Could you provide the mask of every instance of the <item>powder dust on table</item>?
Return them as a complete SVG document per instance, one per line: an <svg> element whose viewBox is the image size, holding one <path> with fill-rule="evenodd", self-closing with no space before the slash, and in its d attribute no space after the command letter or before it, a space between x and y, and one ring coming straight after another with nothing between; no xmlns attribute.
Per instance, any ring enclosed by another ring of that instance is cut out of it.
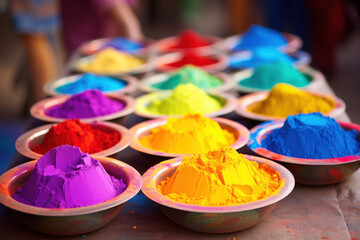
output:
<svg viewBox="0 0 360 240"><path fill-rule="evenodd" d="M276 194L284 184L277 171L265 164L258 164L257 162L246 159L244 155L237 153L235 149L228 147L224 147L204 154L197 154L187 157L183 157L182 163L178 167L173 175L160 183L157 188L160 193L169 198L175 201L202 206L223 206L243 204L264 199Z"/></svg>
<svg viewBox="0 0 360 240"><path fill-rule="evenodd" d="M88 73L81 76L75 81L61 86L56 88L55 90L60 93L67 94L75 94L86 90L95 89L105 92L120 90L126 86L126 82L109 77L105 76L101 76Z"/></svg>
<svg viewBox="0 0 360 240"><path fill-rule="evenodd" d="M319 159L323 159L341 157L360 154L359 132L355 130L345 130L332 118L326 117L319 113L313 113L309 114L301 114L293 116L289 116L282 127L278 129L274 129L262 142L263 147L272 151L286 156L302 158Z"/></svg>
<svg viewBox="0 0 360 240"><path fill-rule="evenodd" d="M211 44L208 40L204 38L193 30L185 30L181 32L176 42L172 45L168 46L166 50L183 49L193 48L200 47L208 46Z"/></svg>
<svg viewBox="0 0 360 240"><path fill-rule="evenodd" d="M255 68L252 76L237 83L242 86L262 90L270 90L275 85L279 83L287 83L297 87L304 87L308 85L309 81L304 74L303 74L298 70L291 64L286 62L278 62L272 63L263 64Z"/></svg>
<svg viewBox="0 0 360 240"><path fill-rule="evenodd" d="M124 72L128 72L140 66L145 64L145 62L139 58L133 56L124 52L119 51L112 48L107 48L93 55L93 59L90 61L81 63L78 67L79 70L85 72L90 72L100 74L116 74Z"/></svg>
<svg viewBox="0 0 360 240"><path fill-rule="evenodd" d="M189 114L179 118L169 118L166 124L155 128L147 135L142 137L139 142L144 146L154 150L171 153L186 154L207 152L223 146L229 146L235 142L235 135L224 128L223 130L217 122L200 114Z"/></svg>
<svg viewBox="0 0 360 240"><path fill-rule="evenodd" d="M102 151L107 149L113 146L120 141L120 135L117 131L111 130L103 131L94 127L92 124L81 123L78 119L74 120L67 120L56 125L52 126L46 134L41 144L36 144L32 150L40 154L44 154L53 148L59 146L63 145L67 145L79 147L82 151L90 154Z"/></svg>
<svg viewBox="0 0 360 240"><path fill-rule="evenodd" d="M198 55L194 52L183 52L181 57L180 60L173 62L171 62L163 65L170 67L177 68L178 68L182 67L186 65L192 65L196 66L201 67L212 65L218 62L219 61L211 57Z"/></svg>
<svg viewBox="0 0 360 240"><path fill-rule="evenodd" d="M152 102L146 110L150 112L155 114L174 115L183 115L189 113L197 113L208 114L216 111L222 108L223 104L219 101L206 93L206 92L197 87L192 84L180 84L171 92L170 96L163 99L159 99Z"/></svg>
<svg viewBox="0 0 360 240"><path fill-rule="evenodd" d="M248 111L263 115L277 117L286 117L290 115L294 115L302 113L306 113L319 112L326 114L333 110L336 104L336 102L330 97L324 97L311 94L305 91L299 89L291 85L283 83L279 83L273 87L269 94L265 99L255 103L249 106Z"/></svg>
<svg viewBox="0 0 360 240"><path fill-rule="evenodd" d="M89 206L106 201L115 197L122 193L127 187L123 180L109 175L98 160L92 158L89 154L81 152L79 148L66 145L63 145L51 150L38 160L28 180L23 187L18 190L13 196L14 199L22 203L43 208L72 208Z"/></svg>
<svg viewBox="0 0 360 240"><path fill-rule="evenodd" d="M200 68L190 65L186 65L173 74L171 74L167 80L153 84L152 87L162 90L170 90L176 87L181 84L191 83L198 87L202 89L210 89L222 86L224 84L222 80L215 76L209 74L204 71Z"/></svg>
<svg viewBox="0 0 360 240"><path fill-rule="evenodd" d="M121 110L125 107L125 103L119 101L113 100L105 96L101 91L97 90L86 90L86 91L76 94L72 96L62 104L56 105L52 107L46 111L46 115L53 117L70 119L73 118L89 118L111 114Z"/></svg>

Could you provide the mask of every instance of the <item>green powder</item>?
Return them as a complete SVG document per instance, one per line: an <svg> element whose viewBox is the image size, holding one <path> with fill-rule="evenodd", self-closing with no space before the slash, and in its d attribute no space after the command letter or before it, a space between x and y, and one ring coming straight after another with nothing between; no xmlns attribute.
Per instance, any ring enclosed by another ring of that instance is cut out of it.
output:
<svg viewBox="0 0 360 240"><path fill-rule="evenodd" d="M213 97L209 95L204 91L192 84L181 84L172 91L170 96L164 99L160 100L155 100L147 109L149 112L157 114L176 115L183 115L189 113L201 113L206 114L214 112L222 108L223 104L219 101Z"/></svg>
<svg viewBox="0 0 360 240"><path fill-rule="evenodd" d="M264 90L269 90L278 83L287 83L297 87L303 87L308 85L309 81L307 77L296 69L292 64L285 62L279 62L273 63L263 64L256 68L252 76L239 82L239 85L246 87L259 89Z"/></svg>
<svg viewBox="0 0 360 240"><path fill-rule="evenodd" d="M169 78L165 81L153 84L152 87L163 90L169 90L173 89L180 84L191 83L198 87L202 89L209 89L218 87L223 85L223 81L216 77L207 73L199 68L191 65L188 65L183 67L175 73L169 76Z"/></svg>

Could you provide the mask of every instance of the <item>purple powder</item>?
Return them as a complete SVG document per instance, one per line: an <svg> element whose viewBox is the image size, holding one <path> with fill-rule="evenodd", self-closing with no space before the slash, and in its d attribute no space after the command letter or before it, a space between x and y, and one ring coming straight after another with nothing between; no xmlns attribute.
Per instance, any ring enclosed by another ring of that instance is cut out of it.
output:
<svg viewBox="0 0 360 240"><path fill-rule="evenodd" d="M45 208L69 208L82 207L100 203L113 198L120 194L126 189L126 185L122 179L118 179L109 175L98 160L92 158L89 154L81 152L79 148L66 145L62 145L51 150L39 159L26 184L13 195L14 199L25 204Z"/></svg>
<svg viewBox="0 0 360 240"><path fill-rule="evenodd" d="M125 107L125 103L116 101L109 98L104 95L101 91L97 90L88 90L74 95L62 104L56 105L48 110L47 109L46 114L52 117L63 118L89 118L99 116L107 115L121 110Z"/></svg>

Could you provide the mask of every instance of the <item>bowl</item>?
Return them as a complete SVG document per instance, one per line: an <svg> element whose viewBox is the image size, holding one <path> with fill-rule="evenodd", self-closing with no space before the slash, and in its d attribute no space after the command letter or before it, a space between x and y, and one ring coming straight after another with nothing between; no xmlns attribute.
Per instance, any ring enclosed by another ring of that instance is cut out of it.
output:
<svg viewBox="0 0 360 240"><path fill-rule="evenodd" d="M67 94L56 91L57 88L67 84L76 82L79 79L84 75L82 74L77 74L79 75L74 75L62 78L52 82L50 82L44 85L43 89L46 94L50 96L61 95L70 95L72 94ZM136 78L132 76L126 75L124 75L120 77L122 78L114 77L113 78L113 79L126 84L123 88L117 90L109 91L104 92L104 93L111 94L123 94L130 93L134 92L137 88L138 82Z"/></svg>
<svg viewBox="0 0 360 240"><path fill-rule="evenodd" d="M272 121L263 123L250 130L251 136L248 146L251 150L260 155L273 160L279 162L292 172L297 183L312 185L326 185L341 182L350 176L360 168L360 155L348 156L338 158L322 159L314 159L298 158L286 156L276 153L264 148L261 144L268 134L270 134L274 129L281 128L285 121ZM354 129L360 132L360 125L350 124L352 123L338 122L345 130Z"/></svg>
<svg viewBox="0 0 360 240"><path fill-rule="evenodd" d="M324 76L321 72L314 69L308 66L300 69L299 70L310 82L309 84L303 87L300 87L300 89L312 90L316 90L321 88L324 84L326 81ZM234 84L236 89L241 92L248 93L263 91L264 91L264 89L248 87L240 84L245 80L252 76L254 72L253 68L250 69L246 69L236 72L233 76Z"/></svg>
<svg viewBox="0 0 360 240"><path fill-rule="evenodd" d="M170 53L172 54L167 54L159 57L154 60L154 63L155 67L158 71L165 72L169 72L174 71L182 67L175 67L165 65L168 64L179 61L182 57L182 53ZM215 59L217 62L213 64L202 66L196 66L198 67L209 73L213 73L218 72L224 70L227 66L226 56L222 54L215 54L211 55L201 55L211 58Z"/></svg>
<svg viewBox="0 0 360 240"><path fill-rule="evenodd" d="M280 120L284 120L287 118L264 115L252 112L248 110L249 107L254 104L268 97L269 93L269 91L262 91L258 92L255 92L239 98L238 101L238 105L235 112L242 116L251 119L261 121ZM322 114L325 116L329 116L334 118L339 116L345 112L346 105L345 105L344 101L337 97L332 95L328 95L316 93L308 91L307 92L315 96L317 96L326 97L324 96L330 97L334 100L336 104L333 110L326 114Z"/></svg>
<svg viewBox="0 0 360 240"><path fill-rule="evenodd" d="M15 147L18 152L24 156L33 159L37 159L43 156L43 155L32 150L36 144L41 144L45 136L48 132L51 127L56 124L48 124L33 129L25 133L18 138L15 143ZM121 151L126 148L130 144L131 140L131 135L128 129L118 124L113 123L109 122L92 122L91 124L93 128L107 132L117 131L120 135L120 141L113 146L109 148L99 152L92 153L91 155L102 156L110 156L115 154Z"/></svg>
<svg viewBox="0 0 360 240"><path fill-rule="evenodd" d="M174 153L162 152L143 146L139 141L142 137L149 134L153 128L156 128L167 123L167 119L155 119L153 120L149 120L138 124L132 127L130 130L132 136L132 140L130 146L132 148L140 152L152 155L164 157L177 157L187 155L192 155L190 154L180 154ZM236 122L223 118L212 118L217 122L218 122L222 129L225 129L234 134L236 141L230 146L236 149L240 148L245 145L248 141L250 136L248 129L244 126Z"/></svg>
<svg viewBox="0 0 360 240"><path fill-rule="evenodd" d="M171 94L172 90L163 90L165 91L160 91L146 94L136 99L136 105L134 113L139 116L150 119L154 118L175 117L179 117L183 115L171 115L159 114L155 114L146 110L145 107L147 107L155 100L163 99L167 97ZM217 111L208 114L204 114L204 116L213 117L224 115L233 111L236 107L236 98L230 94L222 93L218 93L214 94L208 94L211 96L224 103L223 107Z"/></svg>
<svg viewBox="0 0 360 240"><path fill-rule="evenodd" d="M248 159L260 163L265 163L274 169L279 172L281 179L284 183L278 194L269 197L265 199L245 204L228 206L214 207L192 205L174 201L164 196L157 190L157 186L168 177L172 176L175 171L181 162L183 158L177 158L162 162L150 168L143 176L143 183L142 192L151 200L159 204L162 210L171 220L180 225L196 231L212 233L225 233L239 231L255 225L269 215L274 208L276 203L285 198L293 190L295 181L291 173L279 164L263 158L247 155L244 156Z"/></svg>
<svg viewBox="0 0 360 240"><path fill-rule="evenodd" d="M26 225L38 231L49 234L58 235L73 235L86 233L103 227L116 217L126 202L136 195L139 191L142 184L142 180L140 175L133 167L115 159L104 157L95 157L103 166L108 173L115 177L124 179L124 182L128 185L125 191L114 198L107 201L89 206L76 208L61 209L41 208L28 205L19 202L12 198L13 194L26 183L36 163L36 160L22 164L4 173L0 178L0 202L14 211L15 215Z"/></svg>
<svg viewBox="0 0 360 240"><path fill-rule="evenodd" d="M51 117L46 114L47 110L52 107L57 105L62 104L72 96L69 95L59 95L55 96L41 100L33 105L30 110L31 115L35 118L47 122L61 122L69 119L63 118ZM118 95L110 94L106 94L106 96L114 100L125 103L125 108L117 112L106 115L88 118L82 118L81 121L87 123L96 121L100 121L111 120L119 118L126 116L130 114L134 111L135 106L135 102L133 98L129 96Z"/></svg>
<svg viewBox="0 0 360 240"><path fill-rule="evenodd" d="M144 78L141 82L139 86L139 89L144 92L150 92L161 91L161 89L156 88L151 85L162 82L164 82L169 78L170 74L166 73L160 73L162 74L157 74L147 77ZM222 80L223 84L221 86L214 88L207 89L203 89L204 91L211 92L222 92L226 91L231 90L233 86L233 82L231 77L227 74L222 72L217 72L219 73L212 74Z"/></svg>

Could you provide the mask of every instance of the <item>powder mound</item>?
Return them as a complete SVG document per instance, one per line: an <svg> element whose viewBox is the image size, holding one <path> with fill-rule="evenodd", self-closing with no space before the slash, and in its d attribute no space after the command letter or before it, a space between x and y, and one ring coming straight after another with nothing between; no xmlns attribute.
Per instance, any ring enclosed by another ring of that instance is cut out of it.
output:
<svg viewBox="0 0 360 240"><path fill-rule="evenodd" d="M40 154L44 154L53 148L63 145L67 145L79 147L82 151L90 154L102 151L109 148L113 146L120 141L120 134L115 131L103 131L94 127L90 124L85 124L81 123L78 119L74 120L67 120L63 122L56 125L52 126L46 134L41 144L36 144L32 150Z"/></svg>
<svg viewBox="0 0 360 240"><path fill-rule="evenodd" d="M164 65L167 66L177 68L179 68L189 64L192 65L200 67L205 66L212 65L218 62L215 59L210 57L197 55L196 53L192 52L183 52L182 58L180 60L166 64Z"/></svg>
<svg viewBox="0 0 360 240"><path fill-rule="evenodd" d="M252 105L248 108L249 111L260 114L268 116L281 117L286 117L290 115L294 115L302 113L306 113L319 112L326 114L333 110L336 104L334 100L330 97L324 97L313 95L288 84L281 83L274 86L267 98Z"/></svg>
<svg viewBox="0 0 360 240"><path fill-rule="evenodd" d="M105 96L101 91L97 90L88 90L72 96L66 101L62 104L56 105L47 110L46 114L52 117L63 118L89 118L99 116L107 115L121 110L125 107L125 103L113 100Z"/></svg>
<svg viewBox="0 0 360 240"><path fill-rule="evenodd" d="M86 153L82 153L79 148L66 145L63 145L51 150L37 161L36 165L25 185L16 192L13 197L16 200L25 204L45 208L71 208L88 206L106 201L115 197L120 194L126 189L126 185L122 179L118 179L109 175L98 160L92 158Z"/></svg>
<svg viewBox="0 0 360 240"><path fill-rule="evenodd" d="M222 206L243 204L263 199L276 194L283 185L278 172L265 164L259 164L254 161L250 161L241 154L238 154L235 149L228 147L223 147L218 150L209 152L205 154L198 154L188 157L184 157L182 162L171 177L161 182L158 189L163 195L175 201L202 206Z"/></svg>
<svg viewBox="0 0 360 240"><path fill-rule="evenodd" d="M235 142L235 136L230 132L221 128L217 122L200 114L189 114L179 118L169 118L166 124L151 130L150 134L141 138L140 143L145 146L152 149L163 152L184 154L199 153L203 153L224 146L229 146Z"/></svg>
<svg viewBox="0 0 360 240"><path fill-rule="evenodd" d="M91 89L95 89L99 90L103 92L106 92L118 90L124 88L127 84L123 81L114 79L109 77L90 74L85 74L75 81L61 86L55 89L57 92L65 94L74 94L87 90Z"/></svg>
<svg viewBox="0 0 360 240"><path fill-rule="evenodd" d="M121 51L129 52L133 52L140 49L144 47L144 44L136 42L126 38L118 37L114 37L116 38L112 38L111 40L104 44L104 45L102 48L102 49L110 47Z"/></svg>
<svg viewBox="0 0 360 240"><path fill-rule="evenodd" d="M258 25L253 25L245 32L239 40L239 42L233 48L233 50L239 51L240 50L251 50L260 47L268 47L277 48L283 46L287 44L287 40L285 38L282 34L275 30Z"/></svg>
<svg viewBox="0 0 360 240"><path fill-rule="evenodd" d="M173 49L192 48L201 47L210 45L210 42L194 31L192 30L186 30L182 31L178 39L175 44L167 48L169 49Z"/></svg>
<svg viewBox="0 0 360 240"><path fill-rule="evenodd" d="M116 50L112 48L107 48L95 54L91 62L85 62L78 66L78 69L84 72L89 72L101 74L116 74L122 72L127 72L131 70L144 64L144 61L131 55Z"/></svg>
<svg viewBox="0 0 360 240"><path fill-rule="evenodd" d="M300 72L293 65L286 62L277 62L275 63L271 63L263 64L254 69L254 72L252 76L240 82L239 81L239 85L247 87L265 90L269 90L273 87L278 83L287 83L297 87L303 87L308 85L309 83L308 79Z"/></svg>
<svg viewBox="0 0 360 240"><path fill-rule="evenodd" d="M180 84L173 90L170 96L164 99L156 100L153 102L151 104L147 109L149 112L157 114L174 115L183 115L189 113L198 113L206 114L214 112L222 108L223 104L222 104L216 99L212 97L202 90L192 84Z"/></svg>
<svg viewBox="0 0 360 240"><path fill-rule="evenodd" d="M319 113L313 113L311 114L301 114L293 116L289 116L282 127L273 131L262 141L262 145L267 149L286 156L302 158L319 159L342 157L353 155L360 154L360 143L358 139L359 133L355 130L345 130L332 118L326 117Z"/></svg>
<svg viewBox="0 0 360 240"><path fill-rule="evenodd" d="M202 89L209 89L218 87L223 85L223 81L217 77L214 76L207 73L201 69L197 67L190 65L186 65L179 70L175 73L169 76L169 78L165 81L153 84L152 87L163 90L170 90L176 87L181 84L191 83L198 87Z"/></svg>

